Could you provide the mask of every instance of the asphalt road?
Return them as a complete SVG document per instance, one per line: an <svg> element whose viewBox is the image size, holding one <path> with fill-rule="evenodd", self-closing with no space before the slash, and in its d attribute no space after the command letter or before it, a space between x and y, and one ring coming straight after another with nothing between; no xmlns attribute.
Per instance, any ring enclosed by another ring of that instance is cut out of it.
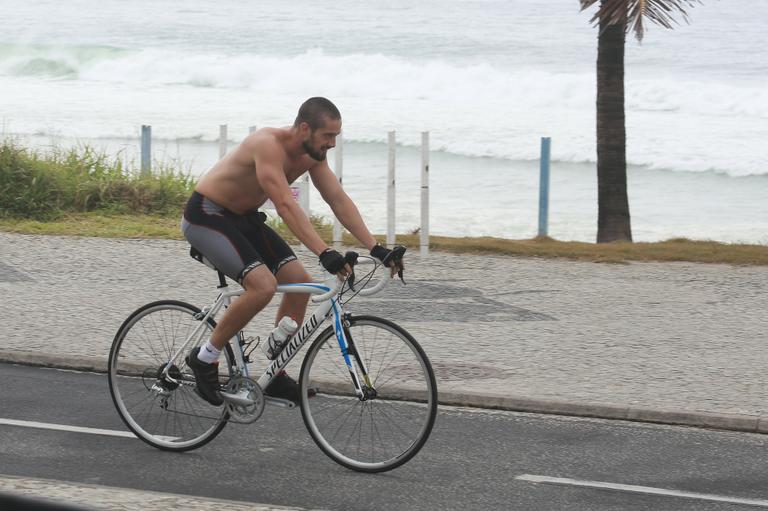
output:
<svg viewBox="0 0 768 511"><path fill-rule="evenodd" d="M134 438L28 427L29 422L126 431L110 400L105 375L7 365L0 365L0 474L58 480L313 509L350 510L400 509L643 510L724 510L768 508L768 436L658 425L442 407L431 438L420 454L404 466L389 473L373 475L355 473L335 464L316 447L303 426L299 411L268 407L260 421L251 425L229 425L212 443L196 451L178 454L159 451ZM742 499L742 504L711 499ZM608 490L604 484L626 485ZM12 426L8 420L26 421Z"/></svg>

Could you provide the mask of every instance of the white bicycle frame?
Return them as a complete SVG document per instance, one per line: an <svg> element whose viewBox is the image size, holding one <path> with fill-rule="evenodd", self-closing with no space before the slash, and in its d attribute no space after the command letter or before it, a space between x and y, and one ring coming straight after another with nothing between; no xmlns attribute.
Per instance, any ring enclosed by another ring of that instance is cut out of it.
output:
<svg viewBox="0 0 768 511"><path fill-rule="evenodd" d="M319 304L285 345L278 355L268 366L257 382L261 389L265 389L275 376L289 363L304 344L331 315L333 315L333 330L355 387L355 392L360 398L364 395L358 372L349 355L348 344L343 325L344 311L338 300L338 295L344 284L336 277L328 273L327 285L312 283L281 284L277 286L276 293L301 293L314 295L312 301ZM196 317L201 323L182 345L174 353L163 372L163 376L170 381L175 381L168 372L175 362L181 359L191 343L198 344L205 333L209 318L214 318L223 307L228 307L232 300L242 294L244 290L229 290L226 281L223 286L218 286L222 290L212 305L204 308ZM241 341L243 334L241 330L230 341L236 345L237 349L233 349L235 376L250 377ZM368 296L380 292L392 278L385 274L376 285L357 291L362 296ZM371 383L363 360L359 359L360 368L363 372L366 385L370 387ZM357 265L368 263L376 264L372 257L360 256ZM267 399L268 402L280 402L280 400Z"/></svg>

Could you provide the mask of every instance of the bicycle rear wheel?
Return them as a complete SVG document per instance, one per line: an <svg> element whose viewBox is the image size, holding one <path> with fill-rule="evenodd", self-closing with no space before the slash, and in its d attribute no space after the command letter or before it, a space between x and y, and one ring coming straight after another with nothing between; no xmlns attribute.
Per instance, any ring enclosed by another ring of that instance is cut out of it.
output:
<svg viewBox="0 0 768 511"><path fill-rule="evenodd" d="M207 340L216 324L211 318L204 324L195 316L201 310L187 303L175 301L157 301L139 308L122 324L113 341L108 362L108 377L111 396L119 414L129 429L145 442L160 449L174 451L184 451L198 448L213 439L226 425L228 418L226 407L213 407L196 394L194 376L183 359L192 347ZM225 378L232 373L233 355L231 346L225 345L225 363L221 362L220 377ZM175 359L171 359L193 333L201 326L196 336ZM164 372L170 361L170 368Z"/></svg>
<svg viewBox="0 0 768 511"><path fill-rule="evenodd" d="M301 406L302 416L311 436L324 453L343 466L361 472L382 472L398 467L412 458L424 445L432 429L437 411L437 388L432 368L423 350L408 332L390 321L369 316L351 317L344 333L348 339L350 359L357 368L358 375L364 380L366 376L360 362L368 369L365 398L356 396L351 376L332 327L323 331L310 347L302 365L300 380L302 401ZM317 389L317 395L311 399L306 396L309 388Z"/></svg>

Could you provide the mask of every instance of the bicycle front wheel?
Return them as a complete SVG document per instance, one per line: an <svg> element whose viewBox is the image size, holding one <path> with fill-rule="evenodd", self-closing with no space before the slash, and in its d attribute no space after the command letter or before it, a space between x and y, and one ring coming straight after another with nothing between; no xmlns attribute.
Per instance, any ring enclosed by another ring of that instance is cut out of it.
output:
<svg viewBox="0 0 768 511"><path fill-rule="evenodd" d="M437 411L437 390L434 374L428 359L420 346L408 332L390 321L369 316L351 317L345 329L348 345L349 358L355 367L365 391L364 397L356 394L351 375L332 327L324 330L310 347L302 365L300 380L302 401L301 408L304 421L312 438L324 453L343 466L354 470L366 472L382 472L398 467L412 458L424 445L432 429ZM317 395L308 399L307 389L316 389Z"/></svg>
<svg viewBox="0 0 768 511"><path fill-rule="evenodd" d="M114 339L108 360L108 374L110 393L119 414L128 428L142 440L159 449L174 451L186 451L202 446L214 438L227 423L228 415L225 407L214 407L203 400L195 391L195 378L184 359L190 349L209 338L216 323L210 318L204 325L198 317L199 309L187 303L175 301L161 301L148 304L135 311L121 326ZM225 363L221 363L221 379L231 375L233 356L231 346L225 345ZM184 347L190 337L194 338Z"/></svg>

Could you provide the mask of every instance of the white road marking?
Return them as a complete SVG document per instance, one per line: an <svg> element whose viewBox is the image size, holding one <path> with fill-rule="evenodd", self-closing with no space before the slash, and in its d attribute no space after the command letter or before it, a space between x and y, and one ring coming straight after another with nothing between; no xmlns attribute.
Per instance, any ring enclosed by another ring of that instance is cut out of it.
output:
<svg viewBox="0 0 768 511"><path fill-rule="evenodd" d="M740 504L761 507L768 507L768 500L742 498L665 489L643 486L621 484L593 481L580 480L565 478L560 478L536 475L524 474L516 477L515 479L536 483L584 487L644 494L665 496L710 501Z"/></svg>
<svg viewBox="0 0 768 511"><path fill-rule="evenodd" d="M0 425L6 425L33 428L83 433L130 438L137 438L134 434L128 431L112 430L64 425L38 422L17 420L0 418Z"/></svg>

